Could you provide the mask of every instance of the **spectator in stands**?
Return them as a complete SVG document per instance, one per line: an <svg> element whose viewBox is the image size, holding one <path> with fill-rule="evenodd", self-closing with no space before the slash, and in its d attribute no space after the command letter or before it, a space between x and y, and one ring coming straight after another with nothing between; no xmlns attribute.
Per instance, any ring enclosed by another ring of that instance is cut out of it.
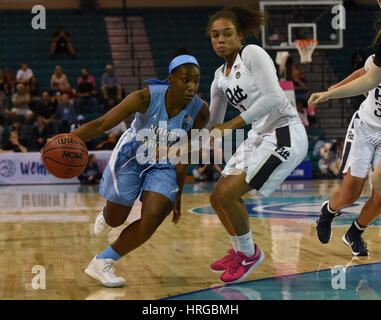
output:
<svg viewBox="0 0 381 320"><path fill-rule="evenodd" d="M16 79L14 75L9 67L6 67L5 70L4 77L9 89L8 95L12 94L16 91L15 90Z"/></svg>
<svg viewBox="0 0 381 320"><path fill-rule="evenodd" d="M32 130L32 134L31 149L35 151L40 151L44 146L47 140L52 134L52 133L49 126L47 125L42 116L38 116Z"/></svg>
<svg viewBox="0 0 381 320"><path fill-rule="evenodd" d="M117 137L112 133L105 133L106 135L106 139L101 142L97 145L96 145L95 149L100 150L113 150L117 143Z"/></svg>
<svg viewBox="0 0 381 320"><path fill-rule="evenodd" d="M333 140L325 143L320 149L320 158L318 162L318 166L324 178L335 178L339 176L339 172L341 164L341 160L344 143L344 139L339 139L337 140Z"/></svg>
<svg viewBox="0 0 381 320"><path fill-rule="evenodd" d="M96 157L95 154L90 154L88 159L88 163L83 173L78 176L78 178L80 181L82 185L87 185L98 184L102 176L102 174L96 161Z"/></svg>
<svg viewBox="0 0 381 320"><path fill-rule="evenodd" d="M55 118L56 112L57 103L52 100L47 91L42 92L41 102L40 100L36 106L36 112L35 112L37 117L41 117L43 118L46 125L50 125L52 130L53 129L52 124L53 119ZM55 131L56 134L59 131Z"/></svg>
<svg viewBox="0 0 381 320"><path fill-rule="evenodd" d="M358 47L352 55L351 60L352 70L355 71L363 67L364 67L366 59L365 53L363 52L361 48Z"/></svg>
<svg viewBox="0 0 381 320"><path fill-rule="evenodd" d="M76 59L76 56L74 48L70 38L70 36L65 30L63 26L59 26L57 31L54 33L50 49L50 53L49 58L52 59L55 53L58 52L62 52L69 53L73 59Z"/></svg>
<svg viewBox="0 0 381 320"><path fill-rule="evenodd" d="M82 68L82 73L77 82L77 90L76 109L79 114L88 113L93 113L97 112L97 101L95 97L96 93L95 87L95 81L94 77L90 75L87 68ZM91 108L86 111L85 106L89 106Z"/></svg>
<svg viewBox="0 0 381 320"><path fill-rule="evenodd" d="M0 125L4 125L7 121L9 112L8 107L8 97L7 99L8 91L8 85L4 77L3 72L4 71L0 70Z"/></svg>
<svg viewBox="0 0 381 320"><path fill-rule="evenodd" d="M3 92L5 96L6 95L9 95L9 91L8 84L4 76L4 74L2 70L0 68L0 92Z"/></svg>
<svg viewBox="0 0 381 320"><path fill-rule="evenodd" d="M27 144L26 135L26 130L25 125L23 125L21 121L21 117L16 116L16 117L13 118L11 123L10 126L10 130L8 131L17 131L18 135L18 138L21 143L21 144L25 145Z"/></svg>
<svg viewBox="0 0 381 320"><path fill-rule="evenodd" d="M55 123L57 124L58 132L66 133L70 132L70 126L75 122L76 118L76 113L74 107L70 102L67 94L63 94L65 95L62 95L61 102L58 104L57 109Z"/></svg>
<svg viewBox="0 0 381 320"><path fill-rule="evenodd" d="M13 107L10 112L10 116L13 118L16 116L21 116L25 118L25 123L29 123L33 120L34 114L32 110L31 110L29 106L30 100L31 102L30 96L27 92L24 84L19 83L17 86L17 91L12 95L12 99Z"/></svg>
<svg viewBox="0 0 381 320"><path fill-rule="evenodd" d="M59 91L60 89L62 92L68 83L69 82L67 77L66 74L63 73L62 68L60 65L57 65L53 74L51 77L50 84L52 90L54 88L53 84L58 84Z"/></svg>
<svg viewBox="0 0 381 320"><path fill-rule="evenodd" d="M330 150L332 146L332 143L330 142L326 142L321 146L320 145L319 154L320 159L318 161L318 167L323 176L326 177L330 176L329 173L329 169L328 167Z"/></svg>
<svg viewBox="0 0 381 320"><path fill-rule="evenodd" d="M17 83L19 83L23 84L27 87L29 87L31 80L31 79L33 76L34 75L33 72L24 61L21 64L21 68L18 71L16 75L16 79Z"/></svg>
<svg viewBox="0 0 381 320"><path fill-rule="evenodd" d="M290 56L289 56L286 61L285 66L284 74L282 78L283 78L287 81L292 81L292 76L293 62L293 58Z"/></svg>
<svg viewBox="0 0 381 320"><path fill-rule="evenodd" d="M107 133L111 133L115 135L118 141L121 136L127 129L127 127L125 121L123 121L111 129L105 132Z"/></svg>
<svg viewBox="0 0 381 320"><path fill-rule="evenodd" d="M307 101L305 100L297 100L297 109L299 116L300 119L303 125L306 129L307 130L309 126L309 123L307 113Z"/></svg>
<svg viewBox="0 0 381 320"><path fill-rule="evenodd" d="M85 118L82 114L81 114L77 116L76 120L70 127L70 132L71 132L78 128L84 124L86 123Z"/></svg>
<svg viewBox="0 0 381 320"><path fill-rule="evenodd" d="M52 87L49 91L49 94L53 102L58 103L56 104L60 103L61 95L62 97L62 92L59 87L58 83L53 83Z"/></svg>
<svg viewBox="0 0 381 320"><path fill-rule="evenodd" d="M62 93L63 94L67 94L71 103L74 105L76 92L75 91L75 90L71 88L71 86L69 82L68 82L63 86Z"/></svg>
<svg viewBox="0 0 381 320"><path fill-rule="evenodd" d="M309 123L309 127L312 128L317 128L319 125L318 118L317 120L316 113L316 106L311 105L307 103L307 118Z"/></svg>
<svg viewBox="0 0 381 320"><path fill-rule="evenodd" d="M198 166L198 168L193 169L192 173L196 181L214 181L218 180L221 175L222 169L215 161L215 157L217 152L223 155L222 144L222 139L220 138L216 140L215 144L213 136L210 140L210 147L201 150L201 159L200 163L205 163ZM210 160L210 164L206 164L208 159Z"/></svg>
<svg viewBox="0 0 381 320"><path fill-rule="evenodd" d="M0 91L0 125L4 125L8 122L9 114L8 103L8 99L4 92L2 91Z"/></svg>
<svg viewBox="0 0 381 320"><path fill-rule="evenodd" d="M340 177L338 176L342 173L340 171L342 155L344 144L344 139L341 138L334 141L332 146L330 150L330 159L328 165L329 170L330 170L335 177Z"/></svg>
<svg viewBox="0 0 381 320"><path fill-rule="evenodd" d="M218 180L221 175L222 170L220 166L217 164L207 164L203 165L199 165L198 168L193 169L192 174L196 181L214 181Z"/></svg>
<svg viewBox="0 0 381 320"><path fill-rule="evenodd" d="M18 134L16 130L14 130L10 132L10 136L9 141L5 144L3 145L2 150L2 151L17 152L28 152L28 149L20 143L18 136Z"/></svg>
<svg viewBox="0 0 381 320"><path fill-rule="evenodd" d="M89 82L94 86L92 87L96 88L96 84L95 77L91 75L86 67L83 67L81 71L81 75L78 77L77 81L77 85L83 82Z"/></svg>
<svg viewBox="0 0 381 320"><path fill-rule="evenodd" d="M35 76L32 76L30 85L28 89L28 92L31 98L30 107L34 112L36 107L36 106L39 101L41 100L40 95L40 89L37 83L37 80Z"/></svg>
<svg viewBox="0 0 381 320"><path fill-rule="evenodd" d="M108 64L106 67L106 72L102 75L101 82L101 90L104 100L108 100L111 96L116 98L117 101L120 101L122 96L122 87L120 84L118 76L116 74L112 65Z"/></svg>
<svg viewBox="0 0 381 320"><path fill-rule="evenodd" d="M113 97L112 97L108 99L106 105L105 103L105 107L104 112L107 112L117 105L117 102L115 98Z"/></svg>
<svg viewBox="0 0 381 320"><path fill-rule="evenodd" d="M307 100L307 81L305 78L304 73L301 72L300 68L296 65L292 65L292 75L291 73L293 83L294 83L295 96L296 100Z"/></svg>

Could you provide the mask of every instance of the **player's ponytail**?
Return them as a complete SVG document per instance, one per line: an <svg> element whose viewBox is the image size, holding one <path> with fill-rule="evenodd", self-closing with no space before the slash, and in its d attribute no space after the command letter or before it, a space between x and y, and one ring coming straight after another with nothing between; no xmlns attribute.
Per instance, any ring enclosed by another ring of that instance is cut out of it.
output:
<svg viewBox="0 0 381 320"><path fill-rule="evenodd" d="M250 35L259 36L260 28L265 22L265 18L263 14L258 10L253 9L246 6L240 5L230 5L219 11L209 18L207 29L207 35L210 35L211 27L214 21L221 18L229 20L234 24L238 32L242 33L244 39Z"/></svg>
<svg viewBox="0 0 381 320"><path fill-rule="evenodd" d="M380 38L381 34L381 29L380 29L377 34L373 42L373 46L377 46L376 45Z"/></svg>

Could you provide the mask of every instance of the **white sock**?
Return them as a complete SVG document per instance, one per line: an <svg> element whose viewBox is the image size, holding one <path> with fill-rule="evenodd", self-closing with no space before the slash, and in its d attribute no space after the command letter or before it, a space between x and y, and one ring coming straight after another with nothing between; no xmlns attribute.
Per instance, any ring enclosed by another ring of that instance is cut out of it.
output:
<svg viewBox="0 0 381 320"><path fill-rule="evenodd" d="M238 250L238 243L237 238L238 237L234 236L229 235L230 241L231 239L232 246L235 252L239 251Z"/></svg>
<svg viewBox="0 0 381 320"><path fill-rule="evenodd" d="M328 202L327 209L331 214L335 214L338 212L334 210L330 207L330 202Z"/></svg>
<svg viewBox="0 0 381 320"><path fill-rule="evenodd" d="M251 230L246 234L241 236L237 236L238 250L239 251L243 253L247 256L251 256L255 254L255 250L254 243L252 237Z"/></svg>

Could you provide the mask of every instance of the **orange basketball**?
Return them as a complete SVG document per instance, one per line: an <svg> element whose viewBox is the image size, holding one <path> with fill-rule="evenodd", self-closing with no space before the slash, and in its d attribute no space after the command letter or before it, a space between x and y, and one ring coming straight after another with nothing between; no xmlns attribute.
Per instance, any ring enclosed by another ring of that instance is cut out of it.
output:
<svg viewBox="0 0 381 320"><path fill-rule="evenodd" d="M57 178L68 179L78 176L85 169L88 162L88 151L83 141L75 135L68 133L57 135L47 142L41 152L41 158L44 165L48 172Z"/></svg>

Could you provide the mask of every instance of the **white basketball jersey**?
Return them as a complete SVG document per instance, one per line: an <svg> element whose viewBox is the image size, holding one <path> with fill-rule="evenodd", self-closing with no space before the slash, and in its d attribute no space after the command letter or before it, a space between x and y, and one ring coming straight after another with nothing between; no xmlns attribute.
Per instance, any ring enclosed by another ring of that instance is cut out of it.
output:
<svg viewBox="0 0 381 320"><path fill-rule="evenodd" d="M364 100L359 109L359 113L360 119L364 121L371 126L378 129L381 129L381 83L377 87L369 91L367 98ZM372 55L367 58L364 68L368 71L372 63L372 58L373 60L374 55Z"/></svg>
<svg viewBox="0 0 381 320"><path fill-rule="evenodd" d="M218 68L215 74L215 80L217 80L217 86L225 95L229 103L236 108L242 113L249 109L254 105L255 101L263 96L256 83L256 79L242 61L241 54L237 54L237 56L230 72L228 76L226 76L225 64ZM269 132L277 128L285 126L294 123L301 123L295 107L294 108L277 82L277 88L273 88L280 91L282 96L281 102L275 110L253 123L252 124L252 129L258 133L264 133ZM271 60L272 69L265 72L274 73L275 78L277 76L274 64L270 57L262 48L255 46L265 53L262 58ZM254 59L258 59L258 57L250 57Z"/></svg>

